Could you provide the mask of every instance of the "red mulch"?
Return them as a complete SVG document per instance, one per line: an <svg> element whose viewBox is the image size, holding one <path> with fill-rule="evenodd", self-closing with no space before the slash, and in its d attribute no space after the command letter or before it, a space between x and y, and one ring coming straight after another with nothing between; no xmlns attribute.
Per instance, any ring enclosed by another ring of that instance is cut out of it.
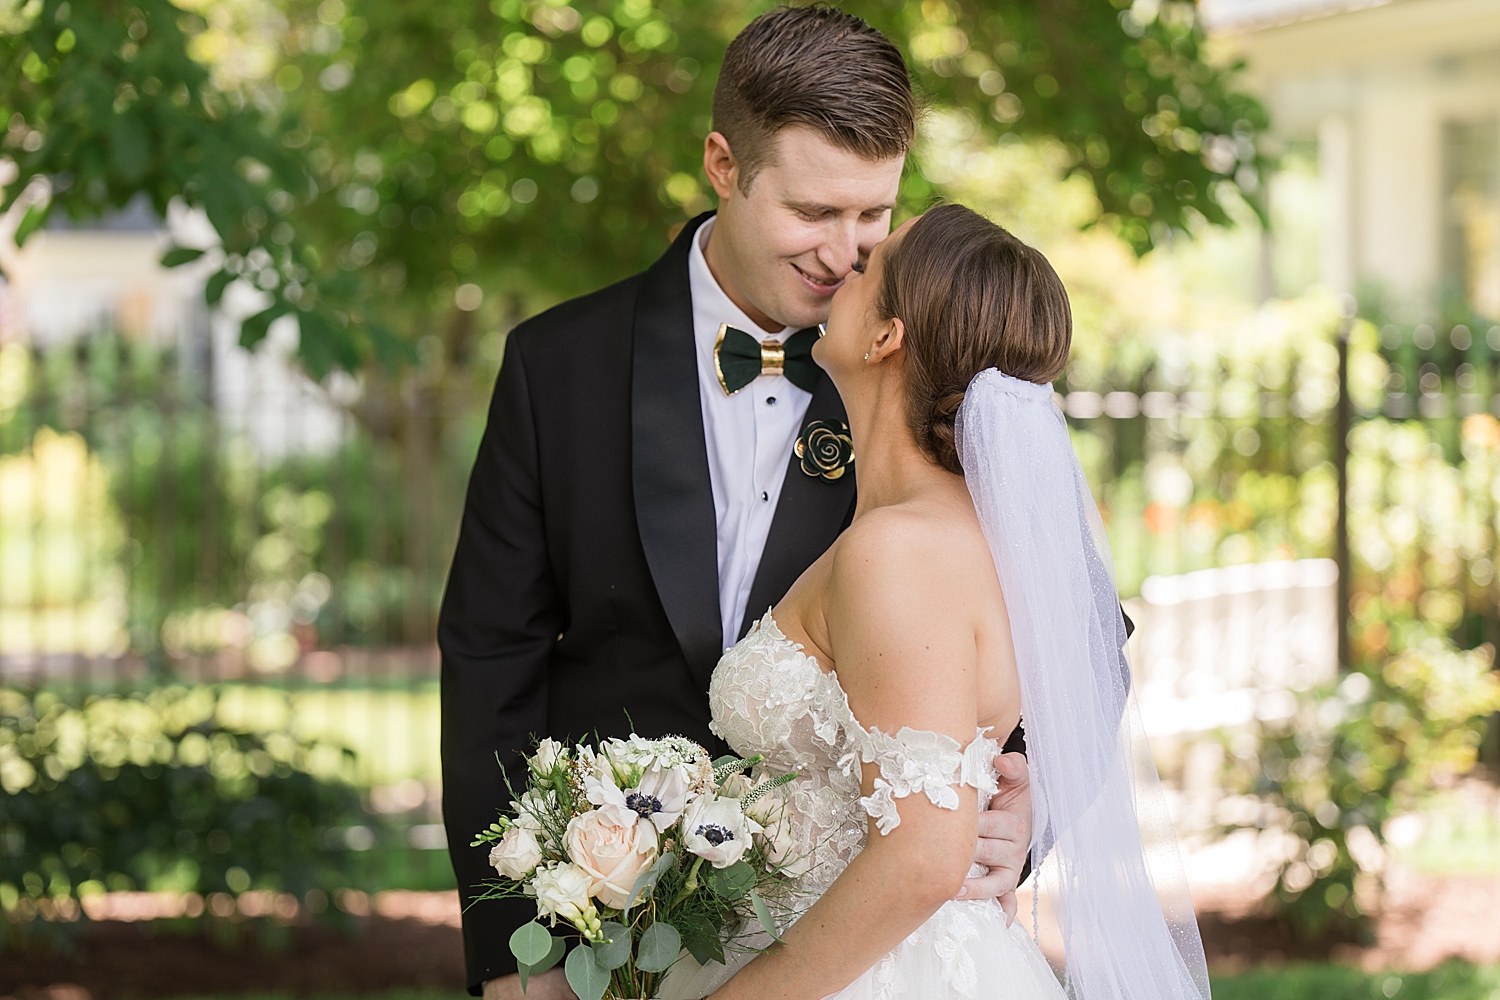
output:
<svg viewBox="0 0 1500 1000"><path fill-rule="evenodd" d="M154 931L152 923L97 922L70 955L0 953L0 1000L104 1000L268 993L296 996L381 994L394 990L442 990L459 995L465 989L460 931L412 919L364 918L362 934L324 926L297 929L286 948L272 950L252 940L228 947L201 933L183 934ZM60 983L76 989L57 989Z"/></svg>
<svg viewBox="0 0 1500 1000"><path fill-rule="evenodd" d="M464 986L456 900L446 895L412 893L399 901L406 909L386 909L386 913L415 913L422 918L374 915L352 922L358 930L343 931L329 926L299 927L283 949L268 948L252 939L231 947L204 933L176 934L149 922L98 921L70 954L0 952L0 1000L118 1000L268 993L296 996L381 994L396 990L432 990L460 994ZM1368 948L1336 940L1304 941L1271 920L1248 894L1220 893L1198 900L1199 921L1210 966L1221 973L1256 965L1331 960L1368 968L1426 969L1452 957L1480 963L1500 962L1500 876L1424 876L1397 872L1389 879L1384 911L1376 923L1377 942Z"/></svg>

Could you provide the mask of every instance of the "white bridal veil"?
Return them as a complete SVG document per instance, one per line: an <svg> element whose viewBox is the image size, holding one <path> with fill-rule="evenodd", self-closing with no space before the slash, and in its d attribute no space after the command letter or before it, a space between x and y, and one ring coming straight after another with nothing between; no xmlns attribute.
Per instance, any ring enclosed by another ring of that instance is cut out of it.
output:
<svg viewBox="0 0 1500 1000"><path fill-rule="evenodd" d="M1054 901L1066 948L1066 989L1074 1000L1202 1000L1210 997L1205 958L1153 759L1144 738L1122 647L1126 637L1103 526L1050 388L987 369L972 379L957 419L959 456L1007 601L1021 687L1034 816L1032 851L1038 882Z"/></svg>

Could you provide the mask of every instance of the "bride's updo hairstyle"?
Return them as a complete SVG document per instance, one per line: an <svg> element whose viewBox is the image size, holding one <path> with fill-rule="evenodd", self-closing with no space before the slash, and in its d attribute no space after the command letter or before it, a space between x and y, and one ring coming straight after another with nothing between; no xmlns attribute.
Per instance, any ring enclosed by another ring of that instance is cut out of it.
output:
<svg viewBox="0 0 1500 1000"><path fill-rule="evenodd" d="M903 321L909 425L919 445L947 471L963 474L955 446L955 421L970 381L979 372L992 367L1014 377L1043 385L1060 375L1068 358L1071 339L1071 310L1063 284L1044 256L1002 228L963 206L951 204L933 208L917 220L883 255L883 279L877 304L882 321L898 317Z"/></svg>

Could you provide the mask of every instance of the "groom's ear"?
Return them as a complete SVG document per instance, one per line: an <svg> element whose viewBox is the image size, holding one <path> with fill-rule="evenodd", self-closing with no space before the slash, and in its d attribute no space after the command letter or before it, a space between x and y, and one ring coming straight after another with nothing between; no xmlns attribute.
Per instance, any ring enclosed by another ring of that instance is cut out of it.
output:
<svg viewBox="0 0 1500 1000"><path fill-rule="evenodd" d="M705 139L704 162L704 170L720 201L730 197L739 181L739 168L727 139L718 131L710 133Z"/></svg>

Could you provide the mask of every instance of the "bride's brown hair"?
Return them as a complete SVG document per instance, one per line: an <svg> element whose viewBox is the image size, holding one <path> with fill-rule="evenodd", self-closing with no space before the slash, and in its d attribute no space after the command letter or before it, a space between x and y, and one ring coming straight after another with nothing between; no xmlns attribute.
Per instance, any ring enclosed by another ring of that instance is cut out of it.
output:
<svg viewBox="0 0 1500 1000"><path fill-rule="evenodd" d="M1065 367L1071 342L1071 310L1064 286L1044 256L999 226L963 206L950 204L929 210L891 245L882 258L883 277L877 307L883 320L899 317L903 322L909 425L919 445L945 470L962 474L954 437L955 420L970 381L979 372L992 367L1014 377L1043 385L1055 379Z"/></svg>

